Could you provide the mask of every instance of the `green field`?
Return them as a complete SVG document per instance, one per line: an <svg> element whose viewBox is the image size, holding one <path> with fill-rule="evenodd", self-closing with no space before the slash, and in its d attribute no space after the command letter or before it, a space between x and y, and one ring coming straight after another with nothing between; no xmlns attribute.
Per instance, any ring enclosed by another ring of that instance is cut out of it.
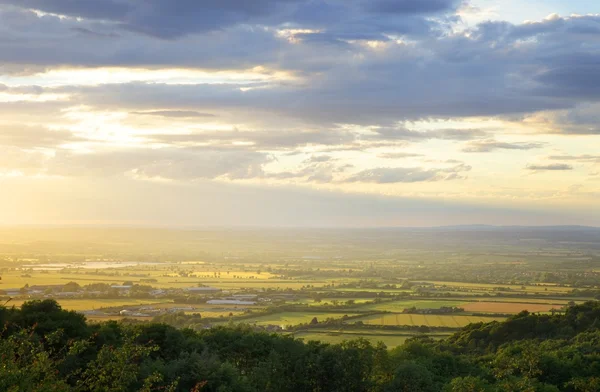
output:
<svg viewBox="0 0 600 392"><path fill-rule="evenodd" d="M459 288L469 290L485 292L489 292L501 287L511 289L507 292L515 291L513 292L521 292L531 294L535 293L539 294L548 295L560 293L566 293L572 291L572 287L562 287L554 285L526 285L496 284L473 283L455 282L429 281L422 281L422 283L434 284L437 288Z"/></svg>
<svg viewBox="0 0 600 392"><path fill-rule="evenodd" d="M417 335L415 334L405 333L400 333L393 331L354 330L348 331L314 330L302 331L294 333L293 336L307 341L313 340L331 344L337 344L346 341L361 338L367 339L374 344L382 342L389 348L393 348L402 345L408 339ZM427 336L437 339L447 338L450 334L427 334Z"/></svg>
<svg viewBox="0 0 600 392"><path fill-rule="evenodd" d="M393 348L401 345L412 336L405 335L384 335L348 334L344 333L330 332L321 333L315 332L299 332L294 334L295 338L303 339L306 342L313 340L331 344L337 344L346 341L361 338L368 339L371 343L375 344L382 341L388 348Z"/></svg>
<svg viewBox="0 0 600 392"><path fill-rule="evenodd" d="M309 323L315 316L319 322L321 322L329 318L341 319L346 313L341 313L297 312L284 312L261 316L240 320L240 323L263 325L280 325L278 326L297 325L303 323ZM357 315L352 313L347 313L348 316Z"/></svg>
<svg viewBox="0 0 600 392"><path fill-rule="evenodd" d="M400 325L421 326L460 328L472 323L498 321L504 320L504 318L494 317L467 316L465 315L433 315L411 314L384 314L380 315L374 315L352 320L352 322L361 321L366 324L375 325L400 326Z"/></svg>

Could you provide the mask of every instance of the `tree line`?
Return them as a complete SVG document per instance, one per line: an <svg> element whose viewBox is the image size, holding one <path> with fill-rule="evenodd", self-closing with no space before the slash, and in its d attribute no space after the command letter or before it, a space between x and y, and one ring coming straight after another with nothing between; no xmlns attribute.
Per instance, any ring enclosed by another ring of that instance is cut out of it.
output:
<svg viewBox="0 0 600 392"><path fill-rule="evenodd" d="M426 337L412 339L394 350L389 350L382 344L374 345L362 339L334 345L317 342L306 342L287 336L255 331L247 327L220 327L203 330L179 329L160 323L136 324L110 322L89 324L81 314L64 310L53 300L27 302L20 308L0 307L0 391L90 391L299 392L395 392L498 392L503 391L544 392L588 392L600 390L600 302L591 302L571 307L562 315L519 314L504 322L471 324L448 339L436 341Z"/></svg>

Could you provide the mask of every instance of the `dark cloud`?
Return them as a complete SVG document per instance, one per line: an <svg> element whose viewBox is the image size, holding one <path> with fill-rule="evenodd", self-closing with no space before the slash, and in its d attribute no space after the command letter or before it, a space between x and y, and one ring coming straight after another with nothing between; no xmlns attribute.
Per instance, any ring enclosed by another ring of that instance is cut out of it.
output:
<svg viewBox="0 0 600 392"><path fill-rule="evenodd" d="M302 2L299 0L256 0L252 1L238 0L221 0L217 1L205 0L151 0L145 1L127 0L0 0L0 3L62 15L73 17L112 22L125 29L163 38L174 38L191 33L200 33L219 29L241 23L252 22L256 23L278 14L285 5Z"/></svg>
<svg viewBox="0 0 600 392"><path fill-rule="evenodd" d="M523 143L517 142L509 143L511 142L500 142L495 140L489 139L491 140L482 140L469 142L463 149L464 152L475 153L487 152L491 152L497 150L526 150L537 149L541 148L545 145L544 143L534 142Z"/></svg>
<svg viewBox="0 0 600 392"><path fill-rule="evenodd" d="M87 0L83 1L79 0L0 0L0 4L8 4L19 7L38 10L50 13L74 17L78 17L94 19L101 19L116 20L133 11L133 2L126 0Z"/></svg>
<svg viewBox="0 0 600 392"><path fill-rule="evenodd" d="M556 163L558 164L531 164L526 166L527 171L528 170L535 171L568 171L573 170L573 166L572 166L568 164Z"/></svg>
<svg viewBox="0 0 600 392"><path fill-rule="evenodd" d="M288 1L268 11L266 0L236 8L234 0L206 6L217 13L231 6L254 23L238 22L194 35L184 35L170 41L119 31L120 37L93 40L82 28L107 37L126 21L106 16L102 18L90 16L93 10L82 11L69 2L31 0L20 7L59 7L66 14L79 14L92 20L61 19L51 16L39 17L27 11L0 10L0 32L6 39L0 41L0 62L24 67L89 66L139 66L148 68L183 67L222 69L250 69L259 65L271 70L284 70L299 78L298 82L276 81L241 84L183 84L137 83L65 88L64 92L73 94L72 100L98 109L115 109L133 112L189 112L198 110L225 113L240 123L253 115L264 120L259 127L274 128L269 122L295 121L312 129L330 129L340 124L375 125L442 117L522 115L543 110L570 109L598 98L595 70L600 62L598 42L590 37L600 20L597 16L554 18L535 24L516 25L504 22L484 23L465 33L447 33L439 35L431 31L443 28L442 16L433 18L425 9L451 13L457 2L389 2L415 11L408 16L401 12L382 11L383 16L368 7L383 7L387 2L337 1ZM474 140L492 136L480 130L415 131L383 125L364 141ZM152 20L161 7L170 8L161 15L196 7L191 1L173 2L151 1L143 3L115 0L115 6L131 8ZM285 28L314 30L312 40L305 36L294 42L278 34L274 20L290 20ZM411 20L426 27L408 42L392 40L387 32L406 28ZM598 134L597 121L565 128L562 133ZM385 47L375 50L362 42L352 42L362 35L366 39L376 39ZM87 5L100 4L90 0Z"/></svg>
<svg viewBox="0 0 600 392"><path fill-rule="evenodd" d="M165 134L148 136L154 141L171 144L186 144L191 145L208 143L222 146L227 145L235 145L241 143L252 143L252 148L259 149L286 149L312 145L338 145L352 142L355 138L354 134L350 132L342 130L316 130L312 131L298 130L247 131L232 130L230 131L207 131L190 134Z"/></svg>
<svg viewBox="0 0 600 392"><path fill-rule="evenodd" d="M90 29L82 27L72 27L71 30L78 33L92 37L99 38L117 38L121 35L114 33L102 33L90 30Z"/></svg>
<svg viewBox="0 0 600 392"><path fill-rule="evenodd" d="M400 127L401 128L394 128L385 127L381 128L373 129L375 135L366 137L367 139L386 140L426 140L431 139L454 140L469 140L487 135L487 133L483 131L474 129L448 129L425 131L415 131Z"/></svg>
<svg viewBox="0 0 600 392"><path fill-rule="evenodd" d="M344 182L355 182L385 184L398 183L407 183L451 180L465 178L461 173L471 170L471 167L466 165L458 165L452 168L438 169L410 168L376 168L362 171L351 176L345 179Z"/></svg>
<svg viewBox="0 0 600 392"><path fill-rule="evenodd" d="M458 2L454 0L383 0L369 1L349 0L345 1L333 0L221 0L217 1L205 0L148 0L143 2L135 0L0 0L0 4L9 4L17 7L40 10L49 13L112 23L123 29L162 38L173 39L189 34L211 32L242 24L276 26L286 24L295 24L326 28L330 27L337 32L332 34L356 32L357 36L364 36L363 28L375 32L374 26L379 30L377 35L384 31L395 32L414 30L415 26L428 30L429 23L422 17L455 11ZM385 19L380 23L372 16Z"/></svg>
<svg viewBox="0 0 600 392"><path fill-rule="evenodd" d="M432 14L444 12L453 11L460 5L461 0L369 0L365 2L368 9L373 11L382 13L405 14Z"/></svg>
<svg viewBox="0 0 600 392"><path fill-rule="evenodd" d="M0 31L7 38L0 42L0 62L10 65L53 67L61 65L100 66L187 67L221 69L248 69L258 66L287 71L303 79L301 84L271 83L269 88L241 91L239 86L192 86L160 85L116 87L98 87L104 95L96 105L126 102L124 107L141 104L131 110L193 110L197 107L267 111L316 123L348 123L368 125L434 117L487 116L530 113L542 110L570 109L584 102L599 99L596 70L600 62L600 45L590 36L600 21L598 16L555 18L535 24L514 25L506 22L486 22L464 34L444 32L442 19L425 17L417 10L408 16L390 12L379 14L364 7L376 7L378 3L356 1L288 1L270 9L265 0L236 8L233 0L206 6L223 15L229 6L262 26L239 22L192 36L188 35L169 41L123 32L118 38L96 39L80 32L84 29L103 35L115 34L115 24L102 21L63 19L47 16L41 18L25 11L0 11ZM170 21L169 12L181 13L202 3L152 1L143 3L119 2L135 9L139 15L148 15L149 21L158 16L157 9L169 8L160 14ZM266 28L280 12L288 16L286 28L300 29L295 42L278 34L278 28ZM398 7L454 10L456 2L394 2ZM407 31L419 31L410 45L389 39ZM375 52L356 39L376 40L388 46ZM594 134L596 129L581 128L578 132ZM153 22L148 28L170 29L166 27ZM34 2L41 8L47 2Z"/></svg>

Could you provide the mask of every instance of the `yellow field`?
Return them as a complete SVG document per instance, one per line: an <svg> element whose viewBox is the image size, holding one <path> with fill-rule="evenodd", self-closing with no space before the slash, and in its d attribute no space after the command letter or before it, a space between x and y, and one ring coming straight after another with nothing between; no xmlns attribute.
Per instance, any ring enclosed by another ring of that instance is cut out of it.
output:
<svg viewBox="0 0 600 392"><path fill-rule="evenodd" d="M498 321L504 320L503 318L493 317L486 317L459 315L432 315L410 314L386 314L370 316L352 321L361 321L366 324L377 325L386 325L395 326L400 325L423 326L460 328L472 323Z"/></svg>
<svg viewBox="0 0 600 392"><path fill-rule="evenodd" d="M140 284L149 284L157 288L182 288L195 287L199 284L225 289L262 288L298 289L309 284L319 288L329 283L324 280L314 281L281 280L268 273L263 272L259 275L254 272L232 271L228 274L221 271L220 276L214 277L215 269L205 272L196 270L195 266L189 266L194 272L193 276L181 277L166 270L167 264L165 267L150 269L140 269L134 268L101 270L97 273L90 270L78 273L72 272L68 273L57 271L44 272L40 271L10 271L3 274L0 283L0 288L21 288L27 284L31 286L38 285L60 285L73 281L83 286L95 283L120 284L127 280ZM143 283L144 279L155 279L156 283ZM206 277L195 276L195 274Z"/></svg>
<svg viewBox="0 0 600 392"><path fill-rule="evenodd" d="M212 318L229 317L230 312L231 314L232 312L234 316L237 316L243 314L243 312L238 310L232 309L233 310L212 311L208 311L200 310L185 312L187 314L199 314L204 318Z"/></svg>
<svg viewBox="0 0 600 392"><path fill-rule="evenodd" d="M56 299L64 309L77 311L92 310L111 307L120 307L144 305L157 305L161 304L160 300L154 299L142 299L124 298L122 299ZM21 306L27 299L16 299L10 301L6 306Z"/></svg>
<svg viewBox="0 0 600 392"><path fill-rule="evenodd" d="M525 310L532 312L547 312L553 309L559 309L561 305L541 304L527 304L511 302L474 302L460 306L469 312L510 313L518 313Z"/></svg>
<svg viewBox="0 0 600 392"><path fill-rule="evenodd" d="M344 341L354 340L359 338L363 338L370 341L373 345L382 342L390 349L401 345L412 336L400 335L390 335L384 334L380 335L368 334L351 334L331 332L327 333L299 332L294 334L295 338L301 339L306 342L311 341L317 341L330 344L338 344Z"/></svg>
<svg viewBox="0 0 600 392"><path fill-rule="evenodd" d="M345 313L322 313L314 312L316 313L308 312L284 312L255 317L239 321L242 323L262 325L280 325L278 326L297 325L303 323L309 323L315 316L319 322L323 321L329 318L339 319L343 317ZM354 314L349 313L348 316L352 316Z"/></svg>

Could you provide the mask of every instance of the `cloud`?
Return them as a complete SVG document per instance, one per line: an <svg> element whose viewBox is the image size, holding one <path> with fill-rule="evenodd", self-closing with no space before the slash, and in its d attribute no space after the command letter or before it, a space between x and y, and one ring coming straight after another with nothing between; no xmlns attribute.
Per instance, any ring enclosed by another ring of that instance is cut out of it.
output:
<svg viewBox="0 0 600 392"><path fill-rule="evenodd" d="M556 163L558 164L531 164L526 166L527 171L528 170L535 171L568 171L573 170L573 166L572 166L568 164Z"/></svg>
<svg viewBox="0 0 600 392"><path fill-rule="evenodd" d="M198 118L217 117L213 114L205 113L189 110L154 110L156 111L151 111L131 112L132 114L143 115L159 116L163 117L182 118Z"/></svg>
<svg viewBox="0 0 600 392"><path fill-rule="evenodd" d="M379 27L380 31L387 25L389 31L403 30L401 26L418 20L421 25L429 25L424 17L455 11L459 2L454 0L384 0L368 1L360 0L334 1L282 0L225 0L215 1L179 0L175 2L168 0L149 0L142 2L131 0L90 0L84 1L62 0L1 0L0 3L28 9L33 9L53 14L112 24L121 29L145 34L166 39L175 39L186 35L211 32L242 24L251 25L277 26L287 24L293 25L298 24L325 28L332 24L339 30L350 32L350 26L368 28L367 20L379 26L377 18L384 19L383 25Z"/></svg>
<svg viewBox="0 0 600 392"><path fill-rule="evenodd" d="M161 179L185 181L191 181L203 179L214 179L220 177L231 179L242 179L258 177L263 175L262 166L272 160L267 154L243 150L219 150L207 148L192 148L186 149L167 148L163 149L123 149L83 154L64 151L59 151L54 159L49 160L47 174L71 177L118 177L127 176L144 179Z"/></svg>
<svg viewBox="0 0 600 392"><path fill-rule="evenodd" d="M465 152L472 153L491 152L497 150L526 150L537 149L541 148L546 144L537 142L521 143L500 142L492 139L487 140L482 140L470 142L461 150Z"/></svg>
<svg viewBox="0 0 600 392"><path fill-rule="evenodd" d="M0 146L6 146L17 147L26 149L43 148L50 148L57 147L64 144L83 141L84 139L78 137L69 131L63 130L51 130L47 128L39 126L25 126L21 124L16 124L12 125L0 125Z"/></svg>
<svg viewBox="0 0 600 392"><path fill-rule="evenodd" d="M393 128L389 127L383 127L379 128L373 129L374 135L367 136L365 139L383 140L427 140L431 139L454 140L469 140L487 135L486 132L476 129L447 129L424 131L416 131L401 127L397 127Z"/></svg>
<svg viewBox="0 0 600 392"><path fill-rule="evenodd" d="M571 161L585 162L594 163L600 163L600 155L593 155L585 154L583 155L556 155L548 156L548 159L552 160Z"/></svg>
<svg viewBox="0 0 600 392"><path fill-rule="evenodd" d="M248 131L231 130L227 131L208 131L185 134L158 134L147 136L153 141L171 144L193 145L207 143L222 146L231 146L243 143L251 144L251 148L258 149L287 149L313 145L325 146L332 145L339 145L351 142L355 140L355 135L349 131L341 130L283 130L261 131Z"/></svg>
<svg viewBox="0 0 600 392"><path fill-rule="evenodd" d="M404 14L428 14L454 11L461 4L461 0L371 0L365 2L370 10L381 13Z"/></svg>
<svg viewBox="0 0 600 392"><path fill-rule="evenodd" d="M348 182L375 183L378 184L408 183L435 181L444 181L465 178L461 173L471 170L471 167L466 165L458 165L452 168L440 169L408 168L376 168L362 171L349 177L343 181Z"/></svg>
<svg viewBox="0 0 600 392"><path fill-rule="evenodd" d="M144 20L143 26L132 20L129 30L155 29L154 35L173 37L170 41L120 31L117 38L92 37L72 29L86 29L102 35L112 34L126 23L122 18L101 20L89 15L101 3L87 0L86 5L71 6L69 2L33 1L13 5L23 7L59 7L62 11L92 18L82 20L49 16L39 17L26 10L0 10L1 33L8 38L0 43L0 63L25 68L132 66L151 68L252 69L259 66L266 70L284 72L299 79L295 84L273 78L268 85L252 86L253 90L241 90L244 86L167 85L151 84L145 87L128 85L129 93L119 86L101 86L81 91L78 97L100 106L125 103L126 109L134 111L185 110L259 111L313 123L374 125L436 117L491 116L525 114L543 110L569 109L598 98L593 71L600 60L598 44L591 38L600 16L576 16L515 25L505 22L486 22L464 32L452 32L444 28L449 21L441 16L454 12L457 1L287 1L274 6L266 0L247 5L232 0L217 3L151 1L147 2L119 1L115 5L130 8L132 15ZM204 8L222 14L230 7L235 15L246 15L239 21L235 18L216 29L201 32L203 16L194 27L171 17L173 13ZM420 32L406 40L397 38L403 29ZM409 14L384 9L392 7L415 11ZM433 18L428 10L444 10ZM324 35L319 39L307 39L316 35ZM170 23L178 25L170 31Z"/></svg>
<svg viewBox="0 0 600 392"><path fill-rule="evenodd" d="M376 155L380 158L385 159L401 159L406 158L421 157L424 155L422 154L413 153L399 152L396 152L392 153L383 153Z"/></svg>
<svg viewBox="0 0 600 392"><path fill-rule="evenodd" d="M45 154L39 151L25 150L15 147L0 146L0 176L3 174L16 174L35 175L42 172L48 158Z"/></svg>
<svg viewBox="0 0 600 392"><path fill-rule="evenodd" d="M88 0L84 1L68 0L1 0L1 3L8 4L27 9L33 9L63 16L109 22L113 23L121 28L163 38L175 38L184 34L205 32L222 28L240 23L257 22L279 12L286 5L301 2L297 0L257 0L249 2L242 0L222 0L217 2L209 1L181 0L174 2L167 0L150 0L142 2L131 0Z"/></svg>

